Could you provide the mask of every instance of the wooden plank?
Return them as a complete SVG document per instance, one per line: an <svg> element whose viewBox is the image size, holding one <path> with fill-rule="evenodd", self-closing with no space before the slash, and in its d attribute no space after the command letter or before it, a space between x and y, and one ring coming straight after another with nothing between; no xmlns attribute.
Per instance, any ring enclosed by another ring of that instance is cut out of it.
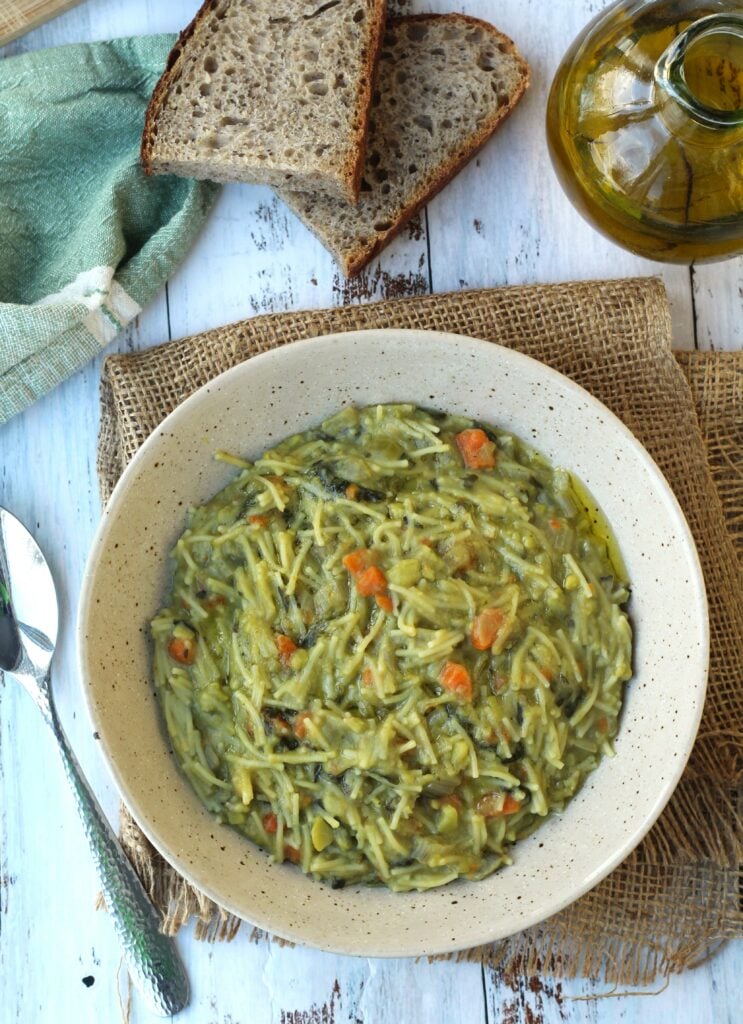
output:
<svg viewBox="0 0 743 1024"><path fill-rule="evenodd" d="M108 916L94 907L98 887L85 840L54 745L33 702L12 682L0 688L0 1001L2 1021L58 1020L62 1024L89 1024L120 1020L118 993L120 948ZM82 572L99 514L95 460L101 356L51 394L0 429L0 502L13 510L33 529L49 558L61 597L60 644L53 663L53 686L62 721L85 772L111 821L117 822L119 799L103 764L83 706L75 652L75 617ZM8 49L31 49L146 30L146 0L129 3L129 24L113 20L118 4L99 0L78 7L28 35ZM131 350L167 337L167 310L164 290L111 348ZM89 22L93 12L98 20L94 31Z"/></svg>
<svg viewBox="0 0 743 1024"><path fill-rule="evenodd" d="M0 13L0 45L4 45L48 21L56 17L77 4L81 0L5 0Z"/></svg>
<svg viewBox="0 0 743 1024"><path fill-rule="evenodd" d="M308 950L274 948L262 976L272 994L282 994L275 1006L273 1019L286 1024L303 1024L316 1021L359 1022L366 1024L399 1024L403 1022L441 1022L467 1024L486 1024L483 988L480 965L406 960L361 959L334 957Z"/></svg>
<svg viewBox="0 0 743 1024"><path fill-rule="evenodd" d="M698 348L704 350L738 350L743 348L743 256L721 263L697 265L692 270L693 290L697 329L696 336Z"/></svg>
<svg viewBox="0 0 743 1024"><path fill-rule="evenodd" d="M427 242L422 219L415 221L356 279L345 281L328 253L270 189L261 186L227 185L199 240L198 259L188 258L170 281L171 331L177 337L261 313L345 304L406 295L425 294L429 289Z"/></svg>
<svg viewBox="0 0 743 1024"><path fill-rule="evenodd" d="M740 1017L739 1001L736 997L741 950L741 943L730 943L702 967L675 975L640 992L624 992L591 979L576 979L560 982L534 976L508 975L498 969L485 971L485 986L488 1020L494 1024L558 1024L599 1021L603 1024L643 1024L666 1021L676 1024L737 1024Z"/></svg>

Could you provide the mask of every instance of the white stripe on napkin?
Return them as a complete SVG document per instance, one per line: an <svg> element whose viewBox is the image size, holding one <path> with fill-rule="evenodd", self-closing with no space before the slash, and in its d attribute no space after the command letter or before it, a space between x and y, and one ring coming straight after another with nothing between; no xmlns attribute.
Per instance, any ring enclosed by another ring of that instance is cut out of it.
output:
<svg viewBox="0 0 743 1024"><path fill-rule="evenodd" d="M115 267L101 266L81 272L73 281L58 292L44 297L32 305L45 306L56 304L83 304L91 311L84 321L84 325L101 345L106 345L141 311L141 307L121 286L114 278Z"/></svg>

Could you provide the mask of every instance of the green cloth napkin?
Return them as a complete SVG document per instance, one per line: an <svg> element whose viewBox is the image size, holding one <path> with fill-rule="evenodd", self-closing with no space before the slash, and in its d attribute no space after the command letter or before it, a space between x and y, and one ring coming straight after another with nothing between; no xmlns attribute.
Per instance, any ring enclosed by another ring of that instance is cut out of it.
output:
<svg viewBox="0 0 743 1024"><path fill-rule="evenodd" d="M176 37L163 35L70 46L0 59L0 423L8 419L65 379L106 346L158 291L191 245L218 193L218 186L166 176L147 178L139 167L139 147L146 106Z"/></svg>

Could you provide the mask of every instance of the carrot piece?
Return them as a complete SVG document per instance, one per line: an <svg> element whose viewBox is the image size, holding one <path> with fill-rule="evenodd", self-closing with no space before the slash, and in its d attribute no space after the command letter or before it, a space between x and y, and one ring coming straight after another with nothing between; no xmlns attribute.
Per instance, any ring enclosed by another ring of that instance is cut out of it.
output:
<svg viewBox="0 0 743 1024"><path fill-rule="evenodd" d="M220 594L216 594L209 597L202 602L203 607L208 610L213 610L218 607L226 605L227 602L225 597Z"/></svg>
<svg viewBox="0 0 743 1024"><path fill-rule="evenodd" d="M278 820L276 815L272 812L268 812L264 815L262 820L265 831L269 834L276 834L278 827Z"/></svg>
<svg viewBox="0 0 743 1024"><path fill-rule="evenodd" d="M357 592L362 596L370 596L378 594L386 590L387 586L387 581L383 571L376 566L369 566L356 577L356 584Z"/></svg>
<svg viewBox="0 0 743 1024"><path fill-rule="evenodd" d="M301 740L306 738L307 731L306 726L307 720L311 718L311 713L307 711L303 711L297 715L294 721L294 728L293 730L296 737Z"/></svg>
<svg viewBox="0 0 743 1024"><path fill-rule="evenodd" d="M344 556L342 562L345 568L353 575L357 575L363 572L369 565L369 552L365 549L359 549Z"/></svg>
<svg viewBox="0 0 743 1024"><path fill-rule="evenodd" d="M345 492L345 496L350 500L356 500L359 494L359 487L356 483L351 483L346 487Z"/></svg>
<svg viewBox="0 0 743 1024"><path fill-rule="evenodd" d="M475 617L472 624L470 637L472 645L478 650L487 650L495 643L506 616L504 612L498 608L488 607Z"/></svg>
<svg viewBox="0 0 743 1024"><path fill-rule="evenodd" d="M301 859L301 854L300 850L293 846L287 844L284 847L284 855L286 859L295 864L299 864Z"/></svg>
<svg viewBox="0 0 743 1024"><path fill-rule="evenodd" d="M467 700L471 700L473 695L472 681L469 673L466 667L458 663L448 661L444 666L439 676L440 681L445 689L458 695Z"/></svg>
<svg viewBox="0 0 743 1024"><path fill-rule="evenodd" d="M495 450L495 444L489 440L484 431L479 428L470 428L462 431L456 435L454 439L466 467L474 469L485 469L492 468L496 465Z"/></svg>
<svg viewBox="0 0 743 1024"><path fill-rule="evenodd" d="M502 814L507 815L513 814L520 810L521 806L521 802L515 798L510 793L506 795L501 812Z"/></svg>
<svg viewBox="0 0 743 1024"><path fill-rule="evenodd" d="M384 593L374 595L376 603L380 609L387 613L393 613L393 601L391 595Z"/></svg>
<svg viewBox="0 0 743 1024"><path fill-rule="evenodd" d="M172 659L182 664L189 665L194 664L196 657L196 637L189 639L174 637L168 642L167 649L168 653Z"/></svg>
<svg viewBox="0 0 743 1024"><path fill-rule="evenodd" d="M268 516L257 514L247 516L250 524L256 525L262 527L266 527L269 522Z"/></svg>
<svg viewBox="0 0 743 1024"><path fill-rule="evenodd" d="M284 665L288 665L293 654L297 650L297 646L291 638L282 634L275 635L275 642L279 655L280 660Z"/></svg>
<svg viewBox="0 0 743 1024"><path fill-rule="evenodd" d="M478 802L476 806L477 812L487 818L513 814L520 809L521 805L519 801L507 793L502 803L500 793L491 793L482 797Z"/></svg>
<svg viewBox="0 0 743 1024"><path fill-rule="evenodd" d="M600 716L597 721L597 728L599 732L604 733L608 733L609 727L608 719L604 716Z"/></svg>
<svg viewBox="0 0 743 1024"><path fill-rule="evenodd" d="M555 531L562 529L562 524L561 520L554 518L550 518L548 521L548 525Z"/></svg>
<svg viewBox="0 0 743 1024"><path fill-rule="evenodd" d="M374 680L373 673L372 669L367 667L362 674L362 684L367 687L373 685Z"/></svg>

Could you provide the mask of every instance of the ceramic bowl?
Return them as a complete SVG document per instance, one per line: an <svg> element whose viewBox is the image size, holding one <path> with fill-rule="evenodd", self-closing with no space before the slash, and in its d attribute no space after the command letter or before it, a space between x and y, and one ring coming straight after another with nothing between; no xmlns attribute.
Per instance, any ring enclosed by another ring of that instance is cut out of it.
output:
<svg viewBox="0 0 743 1024"><path fill-rule="evenodd" d="M157 850L197 887L234 914L281 937L335 952L374 956L400 956L442 953L496 940L547 918L593 887L629 853L656 820L679 779L695 738L705 693L708 646L706 599L697 554L682 512L656 465L619 420L578 385L534 360L491 343L433 332L378 330L336 335L295 343L258 356L221 375L178 407L144 444L119 481L96 535L85 575L79 621L79 655L89 712L103 753L124 800ZM463 414L512 430L584 481L613 525L633 586L630 610L635 632L634 679L629 683L614 759L605 759L562 815L555 816L514 849L514 864L477 883L459 882L423 893L394 894L381 887L334 889L309 879L290 865L277 866L238 832L214 822L175 765L161 721L151 679L148 623L168 591L168 552L183 528L187 506L208 499L235 473L211 456L220 447L251 458L290 434L307 429L344 405L402 401Z"/></svg>

